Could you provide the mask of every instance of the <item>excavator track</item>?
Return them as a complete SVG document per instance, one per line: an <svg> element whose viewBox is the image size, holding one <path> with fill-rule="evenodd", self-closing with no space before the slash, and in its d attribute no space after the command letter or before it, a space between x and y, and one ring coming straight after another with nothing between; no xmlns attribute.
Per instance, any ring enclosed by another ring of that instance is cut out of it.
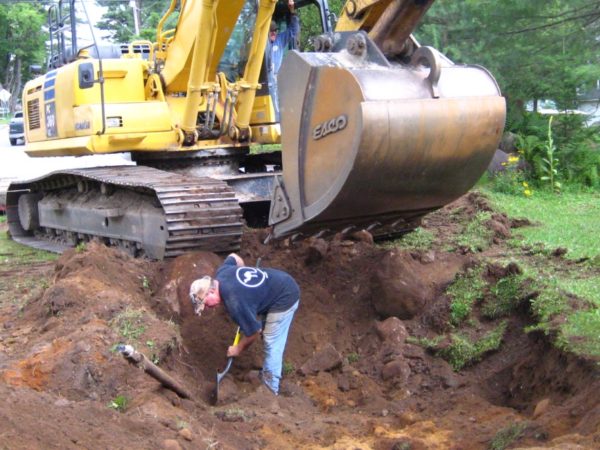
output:
<svg viewBox="0 0 600 450"><path fill-rule="evenodd" d="M239 249L242 232L242 210L233 190L224 182L210 178L181 175L141 166L125 166L57 171L35 180L12 182L7 193L7 219L13 239L31 247L58 252L96 238L109 245L120 247L134 256L145 256L158 259L177 256L190 251L206 250L224 254Z"/></svg>

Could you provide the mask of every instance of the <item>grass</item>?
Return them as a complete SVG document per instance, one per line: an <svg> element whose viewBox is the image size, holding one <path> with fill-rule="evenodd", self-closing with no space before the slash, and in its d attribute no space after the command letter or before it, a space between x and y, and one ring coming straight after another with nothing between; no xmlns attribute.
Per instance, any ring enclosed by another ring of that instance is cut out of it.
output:
<svg viewBox="0 0 600 450"><path fill-rule="evenodd" d="M285 375L289 375L294 373L295 371L295 367L293 363L286 361L284 361L283 366L283 374Z"/></svg>
<svg viewBox="0 0 600 450"><path fill-rule="evenodd" d="M28 266L55 260L59 256L55 254L30 248L17 243L9 239L7 231L0 231L0 304L5 304L9 302L23 308L29 300L48 287L50 278L38 273L29 274L27 270ZM6 215L0 216L0 224L6 224Z"/></svg>
<svg viewBox="0 0 600 450"><path fill-rule="evenodd" d="M500 347L506 328L507 324L504 320L496 327L489 332L474 341L467 336L457 333L452 335L452 342L446 347L436 352L449 363L455 371L459 371L464 367L472 364L480 360L488 352L496 350Z"/></svg>
<svg viewBox="0 0 600 450"><path fill-rule="evenodd" d="M9 268L16 265L17 266L29 265L35 263L49 261L53 261L59 258L57 254L45 251L34 249L20 244L10 239L7 232L0 232L0 269ZM6 223L6 216L0 216L0 223Z"/></svg>
<svg viewBox="0 0 600 450"><path fill-rule="evenodd" d="M508 316L518 307L525 294L524 282L526 278L522 275L510 275L499 280L490 290L492 295L482 306L482 315L489 319L495 319Z"/></svg>
<svg viewBox="0 0 600 450"><path fill-rule="evenodd" d="M514 423L500 430L494 437L491 441L489 446L489 450L504 450L521 437L528 425L526 422L520 422L518 423Z"/></svg>
<svg viewBox="0 0 600 450"><path fill-rule="evenodd" d="M478 212L473 219L468 223L467 223L462 232L456 239L456 243L459 247L464 248L472 252L478 252L483 251L488 248L491 243L493 236L493 231L487 226L487 222L491 219L491 214L488 212Z"/></svg>
<svg viewBox="0 0 600 450"><path fill-rule="evenodd" d="M525 217L536 225L518 229L513 235L512 246L525 275L533 280L538 295L531 301L531 309L536 321L534 325L527 327L526 331L538 330L555 337L555 344L563 350L594 359L600 359L600 274L594 262L600 260L600 241L597 236L598 222L600 215L600 193L564 192L560 195L542 191L529 198L485 191L497 208L511 217ZM548 259L549 249L566 248L569 252L563 257L580 262L576 264ZM525 247L529 249L529 259L518 252Z"/></svg>
<svg viewBox="0 0 600 450"><path fill-rule="evenodd" d="M457 326L470 316L474 302L483 297L483 291L485 287L485 283L482 277L482 267L474 269L468 269L466 273L459 275L446 291L451 300L450 311L450 318L452 325Z"/></svg>
<svg viewBox="0 0 600 450"><path fill-rule="evenodd" d="M417 228L398 239L396 239L379 244L383 248L389 249L397 247L408 250L427 250L431 249L435 240L435 235L431 231L418 227Z"/></svg>
<svg viewBox="0 0 600 450"><path fill-rule="evenodd" d="M600 218L600 193L563 193L559 195L543 192L536 192L535 196L529 198L485 191L486 195L504 212L510 217L525 217L540 226L525 227L517 230L522 242L532 246L540 242L551 248L563 247L568 249L567 258L576 259L587 257L592 258L600 253L600 239L598 239L598 218Z"/></svg>

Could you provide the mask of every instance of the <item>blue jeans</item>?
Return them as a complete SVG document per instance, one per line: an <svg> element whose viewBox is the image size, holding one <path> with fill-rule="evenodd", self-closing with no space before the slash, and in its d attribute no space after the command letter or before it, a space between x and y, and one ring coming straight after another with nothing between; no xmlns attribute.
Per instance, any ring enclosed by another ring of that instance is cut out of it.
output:
<svg viewBox="0 0 600 450"><path fill-rule="evenodd" d="M263 331L264 360L262 374L263 381L273 393L278 394L283 364L283 356L287 340L288 333L295 313L299 305L299 299L293 306L286 311L280 312L268 313Z"/></svg>

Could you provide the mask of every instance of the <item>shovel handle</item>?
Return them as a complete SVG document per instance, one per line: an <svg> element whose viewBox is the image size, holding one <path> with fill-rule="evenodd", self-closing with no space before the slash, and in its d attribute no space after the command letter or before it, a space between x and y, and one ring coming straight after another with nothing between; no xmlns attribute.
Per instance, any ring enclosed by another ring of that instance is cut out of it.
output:
<svg viewBox="0 0 600 450"><path fill-rule="evenodd" d="M237 328L235 337L232 345L234 346L238 345L239 342L241 337L240 327L238 326Z"/></svg>

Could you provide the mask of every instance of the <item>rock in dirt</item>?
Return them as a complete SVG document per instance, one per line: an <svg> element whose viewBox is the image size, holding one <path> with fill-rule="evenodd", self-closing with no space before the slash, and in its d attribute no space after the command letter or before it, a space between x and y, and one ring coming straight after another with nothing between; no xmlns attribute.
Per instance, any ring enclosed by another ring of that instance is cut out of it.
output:
<svg viewBox="0 0 600 450"><path fill-rule="evenodd" d="M391 251L387 253L382 259L380 267L375 273L373 281L373 304L377 312L384 317L395 316L404 320L411 319L421 311L426 303L434 296L431 287L423 283L421 273L425 270L430 270L430 264L425 269L419 261L415 261L408 253Z"/></svg>
<svg viewBox="0 0 600 450"><path fill-rule="evenodd" d="M379 321L375 323L375 329L378 336L382 341L389 341L398 344L403 344L408 336L408 333L404 325L401 320L396 317L391 317L383 321Z"/></svg>
<svg viewBox="0 0 600 450"><path fill-rule="evenodd" d="M397 381L401 383L405 383L410 375L410 368L408 364L405 360L401 359L395 359L385 364L382 370L382 378L385 380L395 379Z"/></svg>
<svg viewBox="0 0 600 450"><path fill-rule="evenodd" d="M332 344L328 343L319 351L306 362L302 366L299 370L302 375L313 375L323 371L330 371L342 366L343 360L342 356L335 348Z"/></svg>
<svg viewBox="0 0 600 450"><path fill-rule="evenodd" d="M191 430L187 428L182 428L178 433L181 437L188 441L192 441L193 440L193 436Z"/></svg>
<svg viewBox="0 0 600 450"><path fill-rule="evenodd" d="M550 399L548 398L544 398L544 399L538 402L534 410L533 415L533 419L536 419L546 413L550 405Z"/></svg>
<svg viewBox="0 0 600 450"><path fill-rule="evenodd" d="M175 440L171 439L168 439L163 441L163 449L166 450L182 450L182 448L179 443Z"/></svg>
<svg viewBox="0 0 600 450"><path fill-rule="evenodd" d="M563 247L558 247L552 251L552 256L556 257L560 257L566 255L568 251L568 249Z"/></svg>
<svg viewBox="0 0 600 450"><path fill-rule="evenodd" d="M371 245L374 245L374 239L372 234L366 230L365 231L364 229L359 231L352 234L350 238L354 241L360 242L364 242Z"/></svg>
<svg viewBox="0 0 600 450"><path fill-rule="evenodd" d="M329 249L329 244L323 239L319 238L309 239L307 250L307 254L305 260L305 264L310 265L315 264L322 260L326 255Z"/></svg>
<svg viewBox="0 0 600 450"><path fill-rule="evenodd" d="M238 399L239 391L236 384L234 382L228 375L219 383L219 397L218 399L219 403L228 403L234 401Z"/></svg>

